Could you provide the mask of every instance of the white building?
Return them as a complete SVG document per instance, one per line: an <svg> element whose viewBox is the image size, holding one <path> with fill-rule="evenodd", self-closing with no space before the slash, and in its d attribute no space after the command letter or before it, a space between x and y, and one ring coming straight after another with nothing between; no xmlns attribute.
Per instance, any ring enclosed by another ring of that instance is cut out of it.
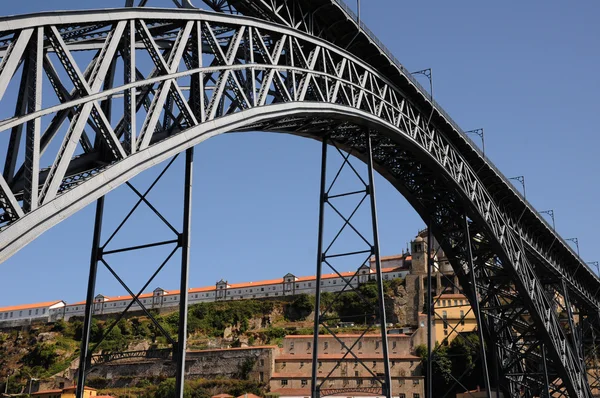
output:
<svg viewBox="0 0 600 398"><path fill-rule="evenodd" d="M0 308L0 325L15 325L37 321L46 322L54 320L50 317L58 311L60 312L65 306L66 302L60 300L56 301L19 305Z"/></svg>
<svg viewBox="0 0 600 398"><path fill-rule="evenodd" d="M316 276L310 276L298 277L288 272L282 278L255 282L235 283L231 284L222 279L213 286L194 288L190 288L188 292L188 304L219 301L251 299L272 297L291 296L302 294L315 294L316 284ZM53 321L61 318L67 320L74 316L83 316L85 312L85 301L67 305L61 301L59 302L35 304L39 307L31 307L33 311L21 310L19 319L27 321L39 317L43 318L42 309L46 315L46 321ZM375 264L371 260L371 266L363 265L355 272L344 272L340 274L324 274L321 278L321 292L327 292L341 291L349 280L354 288L359 284L375 279ZM172 290L168 291L157 287L153 292L140 295L139 299L144 306L149 309L158 309L178 306L180 299L180 290ZM93 311L96 315L122 312L132 301L132 296L116 296L110 297L99 294L94 298ZM382 257L382 267L382 271L384 280L403 278L410 272L404 261L410 261L410 256L403 255L399 256ZM5 322L15 318L14 307L0 308L0 327L8 326ZM133 303L129 311L141 311L138 303ZM4 316L4 312L13 313L12 319L10 315Z"/></svg>

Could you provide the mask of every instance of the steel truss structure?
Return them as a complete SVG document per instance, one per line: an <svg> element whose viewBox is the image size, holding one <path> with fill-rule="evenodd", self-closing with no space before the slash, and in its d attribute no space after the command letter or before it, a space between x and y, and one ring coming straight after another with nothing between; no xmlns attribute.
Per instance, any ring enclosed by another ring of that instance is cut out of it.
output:
<svg viewBox="0 0 600 398"><path fill-rule="evenodd" d="M52 13L0 19L0 131L5 137L0 152L6 157L0 180L0 262L6 259L54 225L146 169L213 136L224 132L258 130L290 133L330 142L366 162L372 156L373 166L401 192L428 224L442 246L469 297L478 297L483 334L496 359L507 396L535 396L548 385L553 395L591 397L587 372L597 339L600 280L487 159L372 34L356 24L346 7L334 0L205 0L217 13L186 9L125 9ZM363 132L369 131L372 147L367 149ZM470 234L466 234L465 217L469 218Z"/></svg>
<svg viewBox="0 0 600 398"><path fill-rule="evenodd" d="M342 393L357 392L376 392L388 398L392 398L392 384L387 335L383 283L379 244L371 143L371 133L367 130L357 135L357 139L362 139L367 150L367 182L361 175L350 160L351 152L345 153L340 150L333 141L331 150L328 144L329 136L324 136L322 142L321 189L319 199L319 221L315 302L315 315L313 332L311 393L314 398ZM334 328L330 327L331 322L335 324L341 320L340 316L329 311L348 293L354 294L364 303L367 312L345 317L345 321L361 321L364 317L367 328L349 345L339 338ZM378 385L377 387L327 388L326 383L334 378L333 374L346 358L355 360L355 365L366 371ZM344 355L326 375L319 377L320 349L319 341L321 327L343 347ZM378 328L381 339L381 357L384 371L376 374L357 354L362 344L363 337L374 328ZM343 280L343 288L334 294L330 303L321 304L322 266L331 270ZM377 286L377 304L371 302L361 294L359 279L364 267L369 269L372 256L375 262L375 282ZM361 208L368 206L371 220L370 231L360 231L353 220ZM329 213L343 222L327 240L324 233L327 209L331 209ZM359 243L351 248L338 249L336 244L345 230L357 237ZM356 187L347 188L343 191L338 190L340 176L344 170L349 171L356 183ZM328 152L337 152L337 158L343 160L328 182ZM354 274L349 277L344 277L339 270L342 265L356 266ZM353 204L344 210L336 201L350 198L354 199Z"/></svg>
<svg viewBox="0 0 600 398"><path fill-rule="evenodd" d="M182 396L184 384L187 333L188 285L191 219L191 203L193 163L193 147L186 150L185 163L183 221L181 231L177 230L157 209L149 200L148 196L175 161L178 155L173 157L146 190L142 193L129 182L125 183L138 197L137 201L114 230L103 243L101 238L104 214L104 196L97 200L88 285L81 343L76 395L79 398L83 397L86 378L92 367L116 360L130 358L166 358L170 356L176 364L176 384L178 396ZM181 254L181 267L178 332L178 339L174 340L139 298L179 250ZM101 344L134 305L138 306L152 322L157 331L168 340L171 349L152 349L145 351L117 352L104 352L94 355L94 352L101 348ZM90 349L90 335L95 303L95 288L99 264L103 265L130 295L132 299ZM137 251L161 246L170 246L170 251L143 286L135 293L118 274L113 266L109 265L111 255L133 251ZM175 236L171 239L131 246L108 249L111 244L142 203L146 205L169 230Z"/></svg>

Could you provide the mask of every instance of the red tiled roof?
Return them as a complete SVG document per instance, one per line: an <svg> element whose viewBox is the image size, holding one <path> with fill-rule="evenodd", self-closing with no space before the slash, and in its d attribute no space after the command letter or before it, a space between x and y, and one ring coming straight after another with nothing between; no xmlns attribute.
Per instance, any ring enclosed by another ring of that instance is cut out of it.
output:
<svg viewBox="0 0 600 398"><path fill-rule="evenodd" d="M261 398L256 395L250 393L246 393L246 394L241 395L236 398Z"/></svg>
<svg viewBox="0 0 600 398"><path fill-rule="evenodd" d="M63 301L62 300L59 300L55 301L45 302L30 304L26 304L4 307L0 308L0 312L12 311L19 310L30 309L48 307L59 303Z"/></svg>
<svg viewBox="0 0 600 398"><path fill-rule="evenodd" d="M31 393L31 395L36 395L53 394L60 394L64 391L61 389L56 389L54 390L47 390Z"/></svg>
<svg viewBox="0 0 600 398"><path fill-rule="evenodd" d="M228 289L236 289L265 286L283 284L284 282L282 277L277 279L265 280L253 282L245 282L228 284ZM56 304L61 301L50 302L1 308L0 312L7 311L33 308ZM130 295L108 297L100 294L105 300L101 303L106 303L133 299ZM202 292L211 292L216 291L216 286L207 286L203 287L191 288L187 291L190 294ZM308 276L297 277L293 283L316 281L316 277L312 275ZM383 274L396 271L406 271L406 269L401 267L388 267L382 269ZM174 296L180 294L180 290L169 290L164 293L164 297ZM382 261L403 258L402 254L391 256L381 257ZM331 279L340 277L337 273L323 274L322 279ZM154 298L154 292L140 294L139 299ZM355 271L345 272L340 273L344 278L349 278L355 275ZM68 307L85 305L86 301L81 301L66 305ZM410 255L404 259L411 260Z"/></svg>
<svg viewBox="0 0 600 398"><path fill-rule="evenodd" d="M298 355L284 355L278 356L274 361L279 362L287 361L287 362L296 360L297 361L302 360L306 361L312 359L312 355L308 354L302 354ZM319 354L319 360L342 360L343 358L345 362L354 362L354 358L348 355L344 358L344 354ZM394 360L404 360L409 361L420 360L421 358L413 355L389 354L389 359ZM382 356L380 353L379 355L370 353L368 354L362 354L356 353L359 359L368 360L382 360Z"/></svg>
<svg viewBox="0 0 600 398"><path fill-rule="evenodd" d="M228 394L222 393L224 394L220 394L212 396L212 398L234 398L234 396Z"/></svg>
<svg viewBox="0 0 600 398"><path fill-rule="evenodd" d="M341 338L353 338L357 339L362 336L362 334L336 334L336 337ZM312 338L313 335L287 335L284 339L291 339ZM410 336L405 334L387 334L388 339L393 338L410 338ZM375 331L373 331L373 334L366 334L363 336L367 337L376 336L381 336ZM328 338L335 338L331 335L319 335L319 339Z"/></svg>

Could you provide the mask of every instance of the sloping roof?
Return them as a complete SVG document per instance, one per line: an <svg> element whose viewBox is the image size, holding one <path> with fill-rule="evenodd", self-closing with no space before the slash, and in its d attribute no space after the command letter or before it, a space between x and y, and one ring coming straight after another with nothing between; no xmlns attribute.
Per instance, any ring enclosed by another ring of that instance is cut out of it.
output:
<svg viewBox="0 0 600 398"><path fill-rule="evenodd" d="M241 395L236 398L261 398L257 396L257 395L249 393L248 393Z"/></svg>
<svg viewBox="0 0 600 398"><path fill-rule="evenodd" d="M228 394L222 393L224 394L220 394L212 396L212 398L234 398L234 396Z"/></svg>
<svg viewBox="0 0 600 398"><path fill-rule="evenodd" d="M0 308L0 312L13 311L18 310L33 309L38 308L49 307L62 302L65 303L61 300L56 300L58 301L40 302L42 303L26 304L19 305L4 307Z"/></svg>

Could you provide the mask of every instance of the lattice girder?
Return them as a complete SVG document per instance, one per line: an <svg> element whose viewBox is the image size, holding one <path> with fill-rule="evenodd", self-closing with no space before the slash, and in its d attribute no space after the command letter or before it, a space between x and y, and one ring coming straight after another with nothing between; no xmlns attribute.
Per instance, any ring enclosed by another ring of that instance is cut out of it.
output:
<svg viewBox="0 0 600 398"><path fill-rule="evenodd" d="M319 139L326 131L339 144L364 154L356 133L367 126L373 131L375 167L403 193L424 218L432 218L434 232L441 243L447 235L453 237L446 249L463 286L470 285L463 269L464 257L457 242L464 242L459 221L467 214L488 245L474 257L487 260L478 265L478 291L489 330L502 330L490 343L497 351L508 392L515 397L521 388L539 389L539 378L530 376L539 372L539 346L545 343L556 375L565 385L559 388L574 396L591 396L575 343L568 340L539 275L541 271L563 277L575 305L598 308L597 280L565 273L569 265L556 263L560 257L546 256L519 217L490 193L467 156L444 132L429 123L419 107L382 74L359 59L329 43L290 28L247 18L185 10L128 9L65 13L0 21L0 99L10 86L23 87L19 94L27 103L27 107L10 107L15 113L0 121L0 133L12 133L3 153L14 154L0 177L0 199L2 224L0 261L9 257L42 232L145 169L218 133L257 129L289 132ZM40 90L39 80L54 82L52 93ZM32 72L17 74L24 63L32 67ZM49 126L40 123L46 117L56 118ZM28 156L18 157L19 147L24 146ZM492 252L495 264L487 267Z"/></svg>

